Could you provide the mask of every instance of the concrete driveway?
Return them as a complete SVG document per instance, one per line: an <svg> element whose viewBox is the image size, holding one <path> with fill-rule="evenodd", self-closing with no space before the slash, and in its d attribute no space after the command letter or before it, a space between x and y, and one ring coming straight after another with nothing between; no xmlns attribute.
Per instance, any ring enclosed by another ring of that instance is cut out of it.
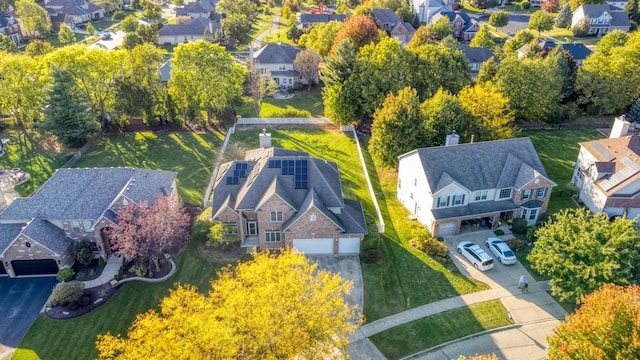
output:
<svg viewBox="0 0 640 360"><path fill-rule="evenodd" d="M498 29L510 37L513 37L517 31L527 29L530 15L524 14L519 15L517 14L509 14L509 23L505 26ZM476 19L481 23L488 24L489 15L483 15L479 17Z"/></svg>
<svg viewBox="0 0 640 360"><path fill-rule="evenodd" d="M89 46L89 48L100 47L108 50L112 50L121 45L126 34L123 30L119 30L114 32L110 32L111 36L111 39L105 40L99 40L95 43ZM106 32L101 32L96 35L102 36Z"/></svg>
<svg viewBox="0 0 640 360"><path fill-rule="evenodd" d="M13 279L6 277L0 277L0 318L3 322L0 326L0 359L8 359L16 348L35 319L39 314L50 294L56 281L55 277L40 277Z"/></svg>
<svg viewBox="0 0 640 360"><path fill-rule="evenodd" d="M350 305L357 305L360 312L363 312L363 301L364 297L363 288L363 280L359 256L345 256L335 257L332 255L327 256L306 256L312 261L318 264L320 268L336 273L339 273L345 280L352 281L353 285L351 294L346 299Z"/></svg>

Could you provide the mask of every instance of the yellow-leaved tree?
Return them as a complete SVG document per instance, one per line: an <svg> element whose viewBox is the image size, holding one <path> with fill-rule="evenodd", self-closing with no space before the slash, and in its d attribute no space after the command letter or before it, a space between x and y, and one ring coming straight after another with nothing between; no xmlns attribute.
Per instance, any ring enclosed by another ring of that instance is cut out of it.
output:
<svg viewBox="0 0 640 360"><path fill-rule="evenodd" d="M495 85L489 82L485 83L477 83L472 86L467 86L460 91L458 97L463 108L472 116L476 119L477 129L473 132L479 136L476 140L483 141L514 138L515 134L515 115L509 104L509 99L503 96Z"/></svg>
<svg viewBox="0 0 640 360"><path fill-rule="evenodd" d="M208 295L200 294L193 285L177 285L161 303L159 312L152 310L138 316L129 329L126 337L107 334L98 336L97 347L100 359L226 359L233 358L256 359L285 359L289 358L310 359L340 357L348 342L347 336L360 324L361 318L355 307L345 302L345 296L351 292L352 284L336 274L320 269L301 255L288 250L281 253L254 253L254 260L223 269L212 283L212 289Z"/></svg>

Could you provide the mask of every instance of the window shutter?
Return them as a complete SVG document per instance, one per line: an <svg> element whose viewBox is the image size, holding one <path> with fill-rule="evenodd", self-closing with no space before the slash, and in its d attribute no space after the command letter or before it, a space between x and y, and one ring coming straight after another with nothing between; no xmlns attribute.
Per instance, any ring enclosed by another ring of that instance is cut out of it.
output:
<svg viewBox="0 0 640 360"><path fill-rule="evenodd" d="M462 197L462 204L464 204L465 196L465 194L463 194Z"/></svg>

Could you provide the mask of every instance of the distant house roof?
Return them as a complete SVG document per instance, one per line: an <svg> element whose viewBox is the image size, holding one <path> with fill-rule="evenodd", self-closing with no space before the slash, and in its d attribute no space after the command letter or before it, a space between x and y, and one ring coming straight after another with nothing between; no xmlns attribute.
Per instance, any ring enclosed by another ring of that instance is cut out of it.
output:
<svg viewBox="0 0 640 360"><path fill-rule="evenodd" d="M596 166L596 170L613 174L604 177L594 182L607 196L613 195L621 189L636 181L640 180L640 136L634 135L630 135L616 138L609 138L580 143L580 145L590 153L596 160L593 166ZM609 163L608 167L597 163Z"/></svg>
<svg viewBox="0 0 640 360"><path fill-rule="evenodd" d="M432 23L438 21L441 17L446 16L451 24L457 18L455 17L459 17L464 21L464 25L462 29L463 32L467 31L473 25L478 22L477 20L470 18L468 14L464 12L452 11L443 11L438 14L434 15L432 19Z"/></svg>
<svg viewBox="0 0 640 360"><path fill-rule="evenodd" d="M200 0L185 4L183 7L175 9L176 13L176 16L189 16L190 13L201 13L205 14L214 11L217 1L209 0Z"/></svg>
<svg viewBox="0 0 640 360"><path fill-rule="evenodd" d="M12 16L5 12L1 11L0 12L0 28L2 28L6 27L11 24L14 20Z"/></svg>
<svg viewBox="0 0 640 360"><path fill-rule="evenodd" d="M44 3L44 7L49 10L53 9L57 12L61 12L73 16L81 16L87 14L91 14L95 12L104 9L91 3L85 0L49 0Z"/></svg>
<svg viewBox="0 0 640 360"><path fill-rule="evenodd" d="M389 9L373 9L372 11L374 18L377 22L385 23L389 23L393 24L398 23L403 21L397 16L395 12Z"/></svg>
<svg viewBox="0 0 640 360"><path fill-rule="evenodd" d="M581 61L585 59L593 52L584 45L580 43L581 44L560 44L563 50L567 51L571 55L574 60ZM549 51L555 48L557 44L551 40L541 39L538 44L542 50ZM529 44L525 44L520 48L517 51L519 55L524 55L529 47Z"/></svg>
<svg viewBox="0 0 640 360"><path fill-rule="evenodd" d="M169 59L161 66L159 70L160 76L161 81L165 83L169 81L170 77L171 68L171 64L170 63L171 59Z"/></svg>
<svg viewBox="0 0 640 360"><path fill-rule="evenodd" d="M630 21L628 17L628 13L624 11L612 11L608 13L612 16L611 25L611 26L620 27L630 27Z"/></svg>
<svg viewBox="0 0 640 360"><path fill-rule="evenodd" d="M413 26L413 25L408 22L398 22L400 23L396 23L394 27L390 30L390 33L395 33L398 29L402 28L406 29L406 30L408 34L412 34L416 32L416 30Z"/></svg>
<svg viewBox="0 0 640 360"><path fill-rule="evenodd" d="M295 58L300 51L300 49L289 45L279 44L267 44L260 49L254 53L254 59L257 63L262 64L292 64Z"/></svg>
<svg viewBox="0 0 640 360"><path fill-rule="evenodd" d="M344 22L346 18L346 15L340 14L300 14L300 22L309 24L318 23L327 23L333 21Z"/></svg>
<svg viewBox="0 0 640 360"><path fill-rule="evenodd" d="M226 163L221 166L215 179L212 210L214 220L220 210L227 207L237 210L255 211L275 194L291 206L297 213L282 226L285 231L307 208L314 207L323 213L344 232L366 234L366 227L360 203L343 199L338 167L335 163L311 157L306 153L275 148L253 149L245 155L245 160ZM328 210L332 208L341 208L339 212Z"/></svg>
<svg viewBox="0 0 640 360"><path fill-rule="evenodd" d="M462 43L464 44L460 44L460 48L463 53L467 59L471 63L483 63L493 57L497 61L495 55L487 48L483 46L477 47L472 47L467 44Z"/></svg>
<svg viewBox="0 0 640 360"><path fill-rule="evenodd" d="M213 28L213 32L221 29L220 23L216 22L211 22L208 18L204 17L198 17L185 24L166 25L159 30L159 36L173 36L194 35L198 35L202 36L209 27L210 23Z"/></svg>
<svg viewBox="0 0 640 360"><path fill-rule="evenodd" d="M530 139L525 137L512 139L435 147L417 149L400 156L400 159L417 153L420 159L431 191L435 193L454 181L472 191L511 187L518 188L524 185L537 174L548 178L547 174Z"/></svg>
<svg viewBox="0 0 640 360"><path fill-rule="evenodd" d="M608 4L583 4L575 11L583 14L591 19L600 17L605 12L609 14L612 18L610 25L617 27L629 27L630 23L627 12L618 10L615 6L612 6Z"/></svg>

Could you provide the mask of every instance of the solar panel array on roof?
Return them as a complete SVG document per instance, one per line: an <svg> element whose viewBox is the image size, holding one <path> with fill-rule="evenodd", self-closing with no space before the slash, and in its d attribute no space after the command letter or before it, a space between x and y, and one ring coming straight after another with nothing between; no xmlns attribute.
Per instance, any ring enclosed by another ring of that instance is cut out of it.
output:
<svg viewBox="0 0 640 360"><path fill-rule="evenodd" d="M284 175L294 175L295 171L295 164L296 160L282 160L282 168L281 174Z"/></svg>
<svg viewBox="0 0 640 360"><path fill-rule="evenodd" d="M234 175L232 176L242 178L246 177L247 165L247 163L237 163L235 164Z"/></svg>
<svg viewBox="0 0 640 360"><path fill-rule="evenodd" d="M604 161L610 161L616 158L605 148L599 143L596 141L592 141L590 144L593 149L601 156L606 160Z"/></svg>
<svg viewBox="0 0 640 360"><path fill-rule="evenodd" d="M301 160L295 160L295 183L294 185L296 189L304 189L308 188L308 164L306 159Z"/></svg>
<svg viewBox="0 0 640 360"><path fill-rule="evenodd" d="M269 168L281 168L281 160L277 159L278 160L269 160L268 165Z"/></svg>

